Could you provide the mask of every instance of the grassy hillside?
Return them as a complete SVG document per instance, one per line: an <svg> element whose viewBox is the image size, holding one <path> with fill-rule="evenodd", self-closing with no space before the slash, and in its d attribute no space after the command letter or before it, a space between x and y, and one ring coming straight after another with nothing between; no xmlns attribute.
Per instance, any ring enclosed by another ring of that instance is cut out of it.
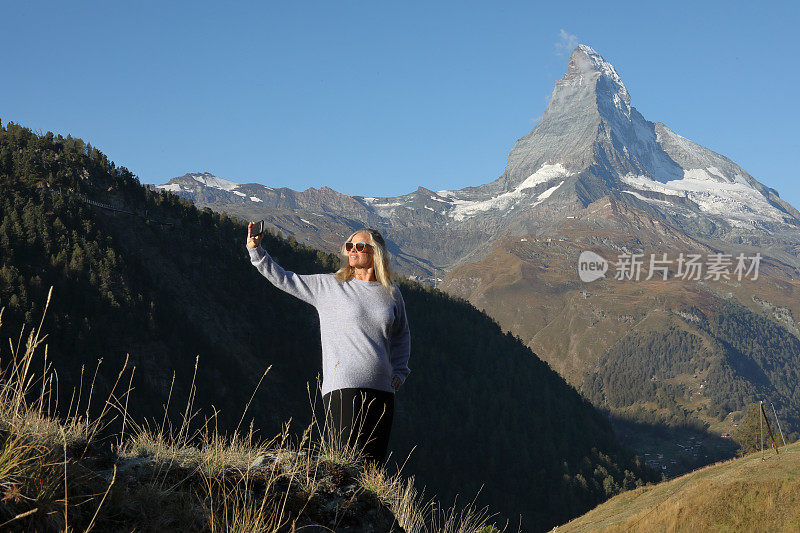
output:
<svg viewBox="0 0 800 533"><path fill-rule="evenodd" d="M559 533L598 531L612 532L623 531L800 531L800 443L794 443L777 455L772 449L765 452L766 461L760 452L709 466L669 481L629 491L615 497L582 516L553 530Z"/></svg>
<svg viewBox="0 0 800 533"><path fill-rule="evenodd" d="M312 417L307 391L313 395L320 362L318 318L313 308L272 287L251 265L244 247L245 222L205 209L199 212L188 200L143 188L133 174L78 138L36 134L14 123L0 128L0 305L7 305L5 323L14 331L39 316L49 286L54 286L53 304L44 325L49 337L49 358L58 372L60 392L70 390L96 374L96 397L108 394L127 358L136 368L128 414L135 419L160 418L170 399L194 396L197 407L208 413L222 411L219 429L224 433L251 424L262 437L280 433L283 421L292 419L294 433L303 431ZM478 499L516 524L521 513L524 530L542 530L587 510L612 495L656 478L656 474L618 444L609 422L519 340L466 302L415 283L401 282L412 333L411 375L397 397L390 449L399 464L411 454L404 470L444 502L471 497L483 488ZM332 272L339 259L274 235L266 235L263 245L284 268L303 273ZM64 392L55 403L63 414L72 399ZM183 412L170 406L169 418L178 424ZM189 387L196 371L195 391Z"/></svg>

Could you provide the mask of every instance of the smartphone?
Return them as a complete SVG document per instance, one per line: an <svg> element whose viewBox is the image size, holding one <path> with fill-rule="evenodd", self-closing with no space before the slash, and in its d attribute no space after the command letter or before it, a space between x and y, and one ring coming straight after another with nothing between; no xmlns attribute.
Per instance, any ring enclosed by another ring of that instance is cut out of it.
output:
<svg viewBox="0 0 800 533"><path fill-rule="evenodd" d="M265 228L265 220L261 220L261 221L253 223L253 225L250 230L250 237L255 237L263 233Z"/></svg>

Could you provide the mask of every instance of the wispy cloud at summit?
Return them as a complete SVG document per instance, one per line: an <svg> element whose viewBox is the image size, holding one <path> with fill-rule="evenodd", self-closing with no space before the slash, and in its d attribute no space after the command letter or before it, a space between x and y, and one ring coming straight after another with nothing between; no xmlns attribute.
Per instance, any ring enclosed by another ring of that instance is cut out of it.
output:
<svg viewBox="0 0 800 533"><path fill-rule="evenodd" d="M561 29L559 33L559 41L554 44L556 55L563 57L569 55L574 48L578 45L578 38L576 35L570 34L563 29Z"/></svg>

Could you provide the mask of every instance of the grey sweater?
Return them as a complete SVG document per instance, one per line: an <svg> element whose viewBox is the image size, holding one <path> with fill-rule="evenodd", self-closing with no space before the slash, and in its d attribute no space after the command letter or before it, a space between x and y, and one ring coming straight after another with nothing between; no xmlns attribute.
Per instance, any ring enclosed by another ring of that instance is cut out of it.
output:
<svg viewBox="0 0 800 533"><path fill-rule="evenodd" d="M250 248L245 245L252 263L262 275L278 288L314 306L319 314L321 336L323 377L322 394L343 388L371 388L394 393L391 385L392 375L396 375L404 382L409 374L410 336L403 298L397 285L393 287L394 301L379 281L364 281L356 278L343 282L331 274L300 275L285 270L273 260L261 246Z"/></svg>

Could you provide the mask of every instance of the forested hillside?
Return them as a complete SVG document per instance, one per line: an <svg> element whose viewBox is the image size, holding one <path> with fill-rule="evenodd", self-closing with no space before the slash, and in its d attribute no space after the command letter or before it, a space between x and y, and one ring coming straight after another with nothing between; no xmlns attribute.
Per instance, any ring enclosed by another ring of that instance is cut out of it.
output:
<svg viewBox="0 0 800 533"><path fill-rule="evenodd" d="M188 200L144 188L132 173L80 139L35 133L12 122L0 128L0 305L5 307L3 336L16 336L23 324L38 324L49 286L55 289L45 322L49 352L59 376L60 406L66 410L73 386L91 379L98 361L96 398L102 398L128 355L135 366L131 411L136 417L159 417L170 398L170 418L178 420L186 400L198 355L196 405L204 410L196 423L220 410L219 428L233 431L265 368L272 365L244 419L264 437L278 433L281 422L291 419L295 431L301 432L312 418L306 386L310 382L313 395L320 364L318 321L313 308L275 289L251 266L244 248L245 222L205 209L199 212ZM420 285L402 281L412 335L411 376L398 394L390 450L400 464L415 446L404 470L446 503L457 493L468 500L483 486L478 502L489 505L515 524L520 513L524 530L543 530L587 510L617 492L655 479L655 473L619 446L608 421L522 343L468 303ZM305 273L332 272L338 264L338 258L268 234L262 244L284 268Z"/></svg>
<svg viewBox="0 0 800 533"><path fill-rule="evenodd" d="M786 329L734 302L720 300L718 304L704 311L693 305L673 314L647 331L633 331L624 336L601 357L592 371L585 374L580 390L598 407L607 411L614 421L615 430L624 443L636 450L653 466L663 465L666 475L680 474L718 460L732 457L738 446L733 439L719 436L727 432L734 433L749 404L764 400L772 417L774 406L787 442L798 440L800 425L800 341Z"/></svg>
<svg viewBox="0 0 800 533"><path fill-rule="evenodd" d="M725 302L707 316L695 306L682 313L683 324L670 326L664 331L654 331L644 335L631 334L621 339L598 363L597 371L586 376L581 390L597 405L613 409L620 409L648 402L670 414L657 422L668 425L678 425L707 429L709 419L722 421L728 414L756 401L763 400L774 405L790 441L798 440L800 425L800 340L783 328L735 303ZM682 376L702 378L700 387L687 385Z"/></svg>

